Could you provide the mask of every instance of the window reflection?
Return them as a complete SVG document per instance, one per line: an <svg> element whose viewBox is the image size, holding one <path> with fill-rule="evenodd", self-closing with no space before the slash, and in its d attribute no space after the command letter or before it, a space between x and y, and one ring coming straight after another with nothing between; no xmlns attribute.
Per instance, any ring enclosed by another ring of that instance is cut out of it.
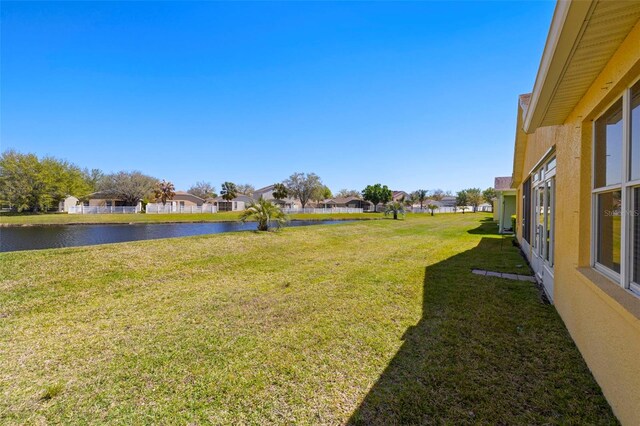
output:
<svg viewBox="0 0 640 426"><path fill-rule="evenodd" d="M621 167L622 161L622 147L623 143L622 136L622 100L619 100L600 118L596 121L595 128L596 133L595 146L595 187L597 188L620 183L622 179Z"/></svg>
<svg viewBox="0 0 640 426"><path fill-rule="evenodd" d="M630 150L631 172L631 180L640 180L640 81L632 88L631 109L631 143Z"/></svg>
<svg viewBox="0 0 640 426"><path fill-rule="evenodd" d="M614 191L598 194L597 210L598 224L597 255L597 262L618 273L620 272L621 250L621 191Z"/></svg>

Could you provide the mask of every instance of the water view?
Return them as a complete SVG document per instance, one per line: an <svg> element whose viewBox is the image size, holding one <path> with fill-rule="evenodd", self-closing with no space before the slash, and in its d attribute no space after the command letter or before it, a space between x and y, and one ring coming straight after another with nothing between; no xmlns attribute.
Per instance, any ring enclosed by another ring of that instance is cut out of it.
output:
<svg viewBox="0 0 640 426"><path fill-rule="evenodd" d="M241 231L256 230L256 222L241 223L237 222L218 222L216 223L184 223L162 224L129 224L107 225L59 225L43 226L9 227L0 228L0 252L81 246L122 242L166 238L170 238ZM286 226L291 227L334 224L352 222L352 220L327 220L325 221L292 221Z"/></svg>

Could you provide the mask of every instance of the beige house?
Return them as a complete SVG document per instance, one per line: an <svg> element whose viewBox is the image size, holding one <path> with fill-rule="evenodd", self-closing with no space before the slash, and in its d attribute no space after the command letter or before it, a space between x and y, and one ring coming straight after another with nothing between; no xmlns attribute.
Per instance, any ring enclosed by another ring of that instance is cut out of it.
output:
<svg viewBox="0 0 640 426"><path fill-rule="evenodd" d="M65 199L59 202L59 212L69 212L70 209L76 207L79 203L80 202L78 198L74 196L67 196Z"/></svg>
<svg viewBox="0 0 640 426"><path fill-rule="evenodd" d="M244 211L254 200L253 198L243 194L240 194L235 198L230 201L223 199L222 196L217 197L210 201L217 207L217 212L234 211Z"/></svg>
<svg viewBox="0 0 640 426"><path fill-rule="evenodd" d="M253 198L257 200L262 197L263 199L271 201L276 204L283 208L300 208L301 204L299 200L289 197L282 199L276 199L273 195L274 185L271 185L258 189L253 193Z"/></svg>
<svg viewBox="0 0 640 426"><path fill-rule="evenodd" d="M317 208L354 208L363 209L363 211L369 211L373 209L373 204L370 202L357 197L336 197L338 198L328 199L323 201L317 204Z"/></svg>
<svg viewBox="0 0 640 426"><path fill-rule="evenodd" d="M511 175L506 177L496 177L494 181L494 187L496 194L496 198L493 203L493 219L497 222L499 233L514 232L511 217L516 214L516 189L512 187L512 179Z"/></svg>

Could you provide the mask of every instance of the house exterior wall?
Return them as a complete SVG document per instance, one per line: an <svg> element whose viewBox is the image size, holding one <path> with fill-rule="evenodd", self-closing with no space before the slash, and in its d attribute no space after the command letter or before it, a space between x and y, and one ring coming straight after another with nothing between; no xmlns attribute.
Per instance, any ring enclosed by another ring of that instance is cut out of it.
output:
<svg viewBox="0 0 640 426"><path fill-rule="evenodd" d="M523 185L531 170L551 148L555 148L556 163L555 257L553 297L556 308L618 418L623 424L640 425L640 299L591 268L591 238L592 137L593 119L607 108L640 74L640 21L630 33L567 119L562 125L539 128L533 134L527 135L520 175L514 183L517 189L518 240L522 243ZM531 258L531 249L523 243L527 255Z"/></svg>
<svg viewBox="0 0 640 426"><path fill-rule="evenodd" d="M186 198L181 198L175 197L171 200L167 200L166 204L172 204L175 206L182 206L187 207L196 206L200 206L204 203L198 203L193 201L193 200ZM163 203L158 203L161 204Z"/></svg>
<svg viewBox="0 0 640 426"><path fill-rule="evenodd" d="M59 203L59 211L64 212L68 212L70 208L70 207L74 207L79 203L79 199L73 196L69 196Z"/></svg>
<svg viewBox="0 0 640 426"><path fill-rule="evenodd" d="M91 207L105 207L109 201L111 204L111 206L120 206L124 204L119 200L113 199L91 198L93 199L89 199L89 204L87 204Z"/></svg>

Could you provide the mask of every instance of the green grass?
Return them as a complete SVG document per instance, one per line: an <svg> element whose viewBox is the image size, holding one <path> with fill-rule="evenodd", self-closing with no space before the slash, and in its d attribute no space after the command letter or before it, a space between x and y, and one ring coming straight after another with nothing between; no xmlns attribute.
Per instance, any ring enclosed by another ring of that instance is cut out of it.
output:
<svg viewBox="0 0 640 426"><path fill-rule="evenodd" d="M473 275L471 268L526 273L530 270L510 242L495 235L487 214L410 216L406 221L383 220L289 229L276 233L246 232L75 248L1 254L0 264L0 424L52 423L303 424L406 424L429 423L468 424L613 424L617 422L554 308L541 303L538 290L530 283Z"/></svg>
<svg viewBox="0 0 640 426"><path fill-rule="evenodd" d="M240 212L220 212L222 213L186 214L88 214L84 215L76 214L22 214L0 215L0 226L46 225L65 224L144 223L189 222L212 222L235 221L239 220ZM289 215L291 220L333 220L356 219L378 219L383 217L383 213L357 213L351 214L341 213L339 214L295 214Z"/></svg>

